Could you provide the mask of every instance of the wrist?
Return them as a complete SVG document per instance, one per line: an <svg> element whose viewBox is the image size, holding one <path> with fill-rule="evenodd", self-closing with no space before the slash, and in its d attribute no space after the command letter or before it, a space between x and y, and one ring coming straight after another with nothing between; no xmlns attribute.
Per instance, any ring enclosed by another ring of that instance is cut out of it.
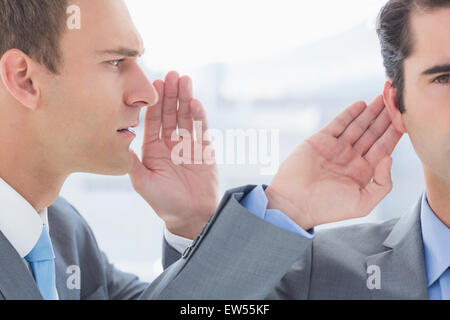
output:
<svg viewBox="0 0 450 320"><path fill-rule="evenodd" d="M315 225L302 209L292 203L288 198L271 186L268 186L265 191L268 201L267 209L276 209L282 212L292 220L299 226L305 230L311 230Z"/></svg>
<svg viewBox="0 0 450 320"><path fill-rule="evenodd" d="M181 254L183 254L186 249L187 248L192 245L193 241L192 239L185 238L171 233L165 226L164 231L164 237L168 244L177 251Z"/></svg>
<svg viewBox="0 0 450 320"><path fill-rule="evenodd" d="M197 236L202 230L207 222L208 221L203 219L194 221L191 219L185 219L190 221L187 224L186 221L173 221L165 223L167 230L171 233L177 236L192 240L196 238Z"/></svg>
<svg viewBox="0 0 450 320"><path fill-rule="evenodd" d="M168 231L175 235L192 240L196 238L201 232L206 224L214 213L217 207L216 201L214 202L209 201L208 203L202 203L202 205L194 208L186 209L185 211L176 209L177 215L167 213L169 212L156 211L159 217L163 220Z"/></svg>

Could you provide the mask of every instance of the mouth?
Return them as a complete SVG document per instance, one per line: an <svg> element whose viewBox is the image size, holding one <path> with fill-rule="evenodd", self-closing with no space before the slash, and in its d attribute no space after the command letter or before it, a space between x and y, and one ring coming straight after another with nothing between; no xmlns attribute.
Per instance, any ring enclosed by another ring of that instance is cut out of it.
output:
<svg viewBox="0 0 450 320"><path fill-rule="evenodd" d="M127 128L118 130L116 131L120 133L129 132L135 134L136 134L135 130L134 129L130 127L131 128Z"/></svg>
<svg viewBox="0 0 450 320"><path fill-rule="evenodd" d="M134 128L135 128L140 124L138 123L133 125L132 125L128 127L122 129L118 129L117 132L121 135L128 137L136 137L136 132Z"/></svg>

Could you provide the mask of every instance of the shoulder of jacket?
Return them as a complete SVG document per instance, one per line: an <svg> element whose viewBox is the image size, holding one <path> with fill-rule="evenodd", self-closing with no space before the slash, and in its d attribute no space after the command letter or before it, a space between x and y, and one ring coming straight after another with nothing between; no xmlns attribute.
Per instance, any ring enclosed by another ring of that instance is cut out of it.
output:
<svg viewBox="0 0 450 320"><path fill-rule="evenodd" d="M56 201L48 208L48 216L50 227L51 228L57 227L62 233L65 230L69 230L72 232L88 234L92 236L92 231L87 222L76 208L68 201L62 197L58 197Z"/></svg>
<svg viewBox="0 0 450 320"><path fill-rule="evenodd" d="M334 251L338 249L360 252L364 254L374 253L383 249L383 245L382 244L388 236L399 219L400 218L395 218L379 223L363 223L339 227L319 230L316 232L316 236L313 242L314 249L326 252Z"/></svg>

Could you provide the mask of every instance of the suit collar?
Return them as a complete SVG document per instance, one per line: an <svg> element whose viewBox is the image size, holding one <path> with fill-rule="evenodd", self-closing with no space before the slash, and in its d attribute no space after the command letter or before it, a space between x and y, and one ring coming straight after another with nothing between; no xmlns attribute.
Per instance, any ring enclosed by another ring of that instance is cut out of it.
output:
<svg viewBox="0 0 450 320"><path fill-rule="evenodd" d="M425 268L421 227L420 219L421 205L421 198L411 212L401 217L383 243L387 250L377 254L367 257L366 262L366 267L373 265L379 267L381 279L381 289L370 289L373 299L428 299L428 291Z"/></svg>
<svg viewBox="0 0 450 320"><path fill-rule="evenodd" d="M48 225L47 216L47 208L38 213L25 198L21 195L1 178L0 179L0 230L6 238L19 254L21 257L25 257L33 249L40 237L43 229L43 223Z"/></svg>
<svg viewBox="0 0 450 320"><path fill-rule="evenodd" d="M43 299L30 272L27 268L23 260L4 235L0 231L0 257L2 257L2 261L0 263L0 291L6 300L41 300Z"/></svg>
<svg viewBox="0 0 450 320"><path fill-rule="evenodd" d="M401 246L406 241L411 240L411 237L413 237L415 241L421 242L422 238L421 237L421 229L420 216L421 210L422 196L411 211L407 214L401 217L383 243L383 245L389 248L395 248Z"/></svg>
<svg viewBox="0 0 450 320"><path fill-rule="evenodd" d="M77 258L73 257L71 254L72 250L69 249L67 240L68 235L58 227L61 225L61 212L57 212L57 206L53 205L48 208L48 214L49 224L54 227L50 229L50 234L55 253L55 268L56 284L59 300L80 300L80 289L69 289L68 282L72 273L70 271L69 266L74 265L79 265Z"/></svg>
<svg viewBox="0 0 450 320"><path fill-rule="evenodd" d="M429 205L426 196L422 197L421 216L422 233L424 246L424 252L428 283L429 287L443 275L450 265L450 250L448 250L448 245L450 242L450 230L438 217L433 211Z"/></svg>
<svg viewBox="0 0 450 320"><path fill-rule="evenodd" d="M42 300L43 298L39 290L36 285L31 273L26 266L23 260L15 249L0 230L0 293L8 300ZM60 254L65 252L65 250L60 250L58 241L54 241L60 236L56 231L57 228L51 228L50 232L55 251L56 259L55 258L56 283L58 294L60 300L80 300L80 290L69 290L67 284L67 279L69 275L67 272L67 265L65 257ZM51 221L53 216L53 207L49 207L48 214Z"/></svg>

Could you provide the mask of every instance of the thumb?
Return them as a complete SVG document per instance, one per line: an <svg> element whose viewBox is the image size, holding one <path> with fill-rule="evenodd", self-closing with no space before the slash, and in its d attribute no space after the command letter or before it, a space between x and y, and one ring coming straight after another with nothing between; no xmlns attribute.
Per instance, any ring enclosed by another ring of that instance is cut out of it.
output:
<svg viewBox="0 0 450 320"><path fill-rule="evenodd" d="M364 212L366 214L370 213L392 189L391 171L392 163L392 158L388 156L382 159L375 169L374 174L373 180L362 190L362 204L365 209Z"/></svg>
<svg viewBox="0 0 450 320"><path fill-rule="evenodd" d="M131 169L129 173L130 179L131 177L132 182L135 187L138 186L142 185L143 182L148 172L148 170L143 164L140 160L139 158L134 151L130 149L129 151L133 159L133 164Z"/></svg>

